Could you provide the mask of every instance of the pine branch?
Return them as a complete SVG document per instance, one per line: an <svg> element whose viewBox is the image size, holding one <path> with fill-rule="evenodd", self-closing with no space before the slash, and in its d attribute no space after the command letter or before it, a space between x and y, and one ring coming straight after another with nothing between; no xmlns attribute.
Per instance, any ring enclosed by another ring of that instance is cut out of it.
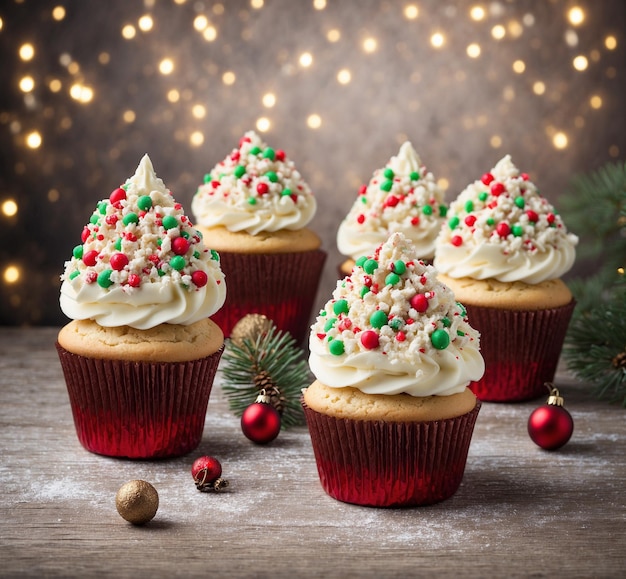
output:
<svg viewBox="0 0 626 579"><path fill-rule="evenodd" d="M594 386L596 395L613 403L619 402L626 408L626 284L621 276L611 289L605 289L605 296L573 319L568 332L564 354L569 369L581 380Z"/></svg>
<svg viewBox="0 0 626 579"><path fill-rule="evenodd" d="M255 339L243 338L239 344L229 339L223 356L224 364L223 370L224 382L223 389L229 400L229 408L239 417L247 407L254 402L259 392L259 388L255 382L255 378L265 373L280 395L280 399L276 397L276 403L281 405L277 408L282 411L282 427L286 428L304 423L304 416L300 402L301 390L310 383L310 379L307 362L302 351L288 332L279 331L272 323L267 331L257 335Z"/></svg>

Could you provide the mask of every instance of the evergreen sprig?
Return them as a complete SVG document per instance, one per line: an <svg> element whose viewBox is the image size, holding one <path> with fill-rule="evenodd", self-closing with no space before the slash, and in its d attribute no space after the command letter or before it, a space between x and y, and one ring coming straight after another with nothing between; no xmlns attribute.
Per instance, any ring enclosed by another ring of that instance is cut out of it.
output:
<svg viewBox="0 0 626 579"><path fill-rule="evenodd" d="M301 390L310 383L308 367L303 351L299 348L293 337L287 332L279 330L271 323L268 331L258 334L255 339L243 338L239 344L229 339L223 356L224 364L223 371L224 382L223 389L229 400L229 407L237 416L241 416L243 411L254 402L260 390L254 378L266 374L280 392L283 405L281 420L282 428L304 424L304 414L300 402Z"/></svg>
<svg viewBox="0 0 626 579"><path fill-rule="evenodd" d="M594 385L596 395L611 402L619 402L626 408L626 284L623 279L616 282L611 291L604 288L606 298L575 317L570 324L564 354L569 369L580 379Z"/></svg>
<svg viewBox="0 0 626 579"><path fill-rule="evenodd" d="M568 283L578 303L567 333L564 354L568 367L578 378L593 385L597 397L620 403L626 408L626 286L623 269L626 264L626 163L613 163L604 166L588 175L577 176L573 179L570 194L564 197L561 206L568 228L579 235L580 242L576 252L588 267L583 268L590 274Z"/></svg>

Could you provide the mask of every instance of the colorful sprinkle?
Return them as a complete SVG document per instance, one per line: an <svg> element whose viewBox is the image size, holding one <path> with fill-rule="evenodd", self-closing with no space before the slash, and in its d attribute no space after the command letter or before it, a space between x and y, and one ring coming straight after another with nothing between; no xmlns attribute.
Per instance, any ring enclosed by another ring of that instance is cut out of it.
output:
<svg viewBox="0 0 626 579"><path fill-rule="evenodd" d="M386 180L382 182L380 186L380 189L384 191L389 192L393 186L393 181L390 180Z"/></svg>
<svg viewBox="0 0 626 579"><path fill-rule="evenodd" d="M235 168L234 173L235 177L237 178L241 178L246 172L246 168L242 165L239 165Z"/></svg>
<svg viewBox="0 0 626 579"><path fill-rule="evenodd" d="M132 273L128 275L128 285L132 287L139 287L141 284L141 279L139 275Z"/></svg>
<svg viewBox="0 0 626 579"><path fill-rule="evenodd" d="M96 265L96 261L99 254L99 252L95 250L91 250L84 254L82 259L84 264L91 267Z"/></svg>
<svg viewBox="0 0 626 579"><path fill-rule="evenodd" d="M432 206L429 205L425 205L422 209L422 213L425 215L429 216L433 214L433 210Z"/></svg>
<svg viewBox="0 0 626 579"><path fill-rule="evenodd" d="M82 259L84 250L82 245L79 245L73 248L73 257L79 260Z"/></svg>
<svg viewBox="0 0 626 579"><path fill-rule="evenodd" d="M482 183L487 186L494 180L494 176L490 173L485 173L481 178Z"/></svg>
<svg viewBox="0 0 626 579"><path fill-rule="evenodd" d="M329 318L326 322L324 326L324 331L327 332L332 329L335 325L337 321L337 318Z"/></svg>
<svg viewBox="0 0 626 579"><path fill-rule="evenodd" d="M110 278L113 272L114 271L110 269L106 269L101 272L97 277L97 282L99 286L106 289L110 287L114 282Z"/></svg>
<svg viewBox="0 0 626 579"><path fill-rule="evenodd" d="M522 209L525 207L525 201L523 197L521 196L517 196L514 201L515 205L519 208Z"/></svg>
<svg viewBox="0 0 626 579"><path fill-rule="evenodd" d="M208 278L207 274L201 270L195 270L191 275L192 281L198 288L202 288L207 284Z"/></svg>
<svg viewBox="0 0 626 579"><path fill-rule="evenodd" d="M181 271L185 267L186 263L185 259L181 256L177 255L173 257L172 258L169 263L172 268L177 271Z"/></svg>
<svg viewBox="0 0 626 579"><path fill-rule="evenodd" d="M419 172L415 171L414 171L410 173L409 177L412 181L416 181L420 179L420 175Z"/></svg>
<svg viewBox="0 0 626 579"><path fill-rule="evenodd" d="M138 198L137 203L138 208L143 211L148 211L152 206L152 200L150 196L148 195L143 195Z"/></svg>
<svg viewBox="0 0 626 579"><path fill-rule="evenodd" d="M333 310L335 314L335 315L346 314L349 312L349 306L348 301L344 299L341 299L336 301L333 305Z"/></svg>
<svg viewBox="0 0 626 579"><path fill-rule="evenodd" d="M372 259L367 259L363 264L363 268L367 274L373 274L376 270L378 267L378 263L376 260Z"/></svg>
<svg viewBox="0 0 626 579"><path fill-rule="evenodd" d="M428 307L428 300L424 294L417 294L410 299L410 306L414 309L419 313L423 313L427 311Z"/></svg>
<svg viewBox="0 0 626 579"><path fill-rule="evenodd" d="M172 242L172 249L175 254L180 255L184 255L188 250L191 244L183 237L176 237Z"/></svg>
<svg viewBox="0 0 626 579"><path fill-rule="evenodd" d="M265 173L265 175L271 182L275 183L278 181L278 177L276 173L273 171L269 171Z"/></svg>
<svg viewBox="0 0 626 579"><path fill-rule="evenodd" d="M355 265L359 267L364 267L364 265L368 258L365 256L361 256L355 261Z"/></svg>
<svg viewBox="0 0 626 579"><path fill-rule="evenodd" d="M178 227L178 221L175 216L168 215L163 218L162 223L164 229L169 230Z"/></svg>
<svg viewBox="0 0 626 579"><path fill-rule="evenodd" d="M492 195L497 196L498 196L505 192L505 187L502 183L498 182L496 182L491 184L490 189Z"/></svg>
<svg viewBox="0 0 626 579"><path fill-rule="evenodd" d="M459 226L460 220L458 216L454 216L449 220L448 225L451 230L453 230Z"/></svg>
<svg viewBox="0 0 626 579"><path fill-rule="evenodd" d="M329 342L329 350L332 355L339 356L343 355L345 352L345 348L344 343L340 340L333 340Z"/></svg>
<svg viewBox="0 0 626 579"><path fill-rule="evenodd" d="M480 192L478 196L479 200L483 202L487 200L488 196L488 193L486 192Z"/></svg>
<svg viewBox="0 0 626 579"><path fill-rule="evenodd" d="M370 323L372 327L377 329L381 328L388 323L388 317L386 313L380 310L376 310L370 317Z"/></svg>
<svg viewBox="0 0 626 579"><path fill-rule="evenodd" d="M503 238L507 237L511 232L511 229L508 223L504 222L500 222L496 227L496 231L499 236Z"/></svg>
<svg viewBox="0 0 626 579"><path fill-rule="evenodd" d="M431 335L431 342L434 347L439 350L443 350L448 347L450 341L450 337L446 331L441 329L436 329Z"/></svg>
<svg viewBox="0 0 626 579"><path fill-rule="evenodd" d="M392 272L387 275L385 279L385 283L386 285L390 285L392 286L400 282L400 278L398 274Z"/></svg>
<svg viewBox="0 0 626 579"><path fill-rule="evenodd" d="M258 194L261 195L267 194L269 190L269 187L267 183L263 182L259 182L257 185L256 189Z"/></svg>
<svg viewBox="0 0 626 579"><path fill-rule="evenodd" d="M271 160L275 160L276 156L274 149L267 147L263 152L263 158L266 158Z"/></svg>
<svg viewBox="0 0 626 579"><path fill-rule="evenodd" d="M460 247L463 243L463 238L459 235L455 235L451 237L451 244L456 247Z"/></svg>
<svg viewBox="0 0 626 579"><path fill-rule="evenodd" d="M406 266L405 262L401 260L396 260L392 265L392 271L399 275L403 275L406 271Z"/></svg>
<svg viewBox="0 0 626 579"><path fill-rule="evenodd" d="M122 220L123 224L126 226L133 223L138 223L139 219L138 215L136 213L132 212L125 215Z"/></svg>
<svg viewBox="0 0 626 579"><path fill-rule="evenodd" d="M128 265L129 261L128 257L123 253L114 253L110 258L110 264L113 270L120 271L124 269Z"/></svg>
<svg viewBox="0 0 626 579"><path fill-rule="evenodd" d="M117 208L119 208L121 201L126 199L126 192L123 188L118 188L112 192L109 198L111 204Z"/></svg>
<svg viewBox="0 0 626 579"><path fill-rule="evenodd" d="M524 231L523 227L521 225L517 224L512 227L512 232L515 237L520 237L523 235Z"/></svg>
<svg viewBox="0 0 626 579"><path fill-rule="evenodd" d="M440 217L444 218L447 216L448 208L446 205L440 205L439 208L439 213Z"/></svg>
<svg viewBox="0 0 626 579"><path fill-rule="evenodd" d="M250 154L255 156L259 154L261 151L260 147L256 146L254 146L250 148L249 153Z"/></svg>
<svg viewBox="0 0 626 579"><path fill-rule="evenodd" d="M372 330L368 330L361 333L360 338L361 343L363 347L369 350L376 349L379 345L379 338L377 334Z"/></svg>

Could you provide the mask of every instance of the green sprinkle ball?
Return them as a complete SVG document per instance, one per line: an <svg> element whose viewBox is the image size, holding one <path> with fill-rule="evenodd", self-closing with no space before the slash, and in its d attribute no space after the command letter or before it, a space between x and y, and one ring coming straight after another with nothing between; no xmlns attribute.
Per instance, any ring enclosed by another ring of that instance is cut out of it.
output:
<svg viewBox="0 0 626 579"><path fill-rule="evenodd" d="M263 151L263 158L266 158L271 160L275 160L275 150L269 147Z"/></svg>
<svg viewBox="0 0 626 579"><path fill-rule="evenodd" d="M83 255L83 245L79 245L73 248L73 257L79 260L82 259Z"/></svg>
<svg viewBox="0 0 626 579"><path fill-rule="evenodd" d="M410 173L410 176L409 176L412 181L416 181L420 179L420 175L419 172L415 171L414 171Z"/></svg>
<svg viewBox="0 0 626 579"><path fill-rule="evenodd" d="M179 271L180 271L185 267L186 263L184 257L183 257L179 255L175 255L170 261L170 265L174 270Z"/></svg>
<svg viewBox="0 0 626 579"><path fill-rule="evenodd" d="M329 342L329 350L332 355L339 356L343 355L345 351L344 343L340 340L333 340Z"/></svg>
<svg viewBox="0 0 626 579"><path fill-rule="evenodd" d="M120 237L115 241L114 246L117 251L121 251L122 249L122 238Z"/></svg>
<svg viewBox="0 0 626 579"><path fill-rule="evenodd" d="M349 313L349 306L348 301L344 299L341 299L336 301L333 305L333 310L336 315L345 314Z"/></svg>
<svg viewBox="0 0 626 579"><path fill-rule="evenodd" d="M482 192L480 193L479 193L478 197L481 202L485 202L486 201L488 197L488 193L486 192Z"/></svg>
<svg viewBox="0 0 626 579"><path fill-rule="evenodd" d="M392 180L393 179L395 175L393 170L390 168L386 168L383 173L384 177L388 180Z"/></svg>
<svg viewBox="0 0 626 579"><path fill-rule="evenodd" d="M376 310L370 317L370 323L373 328L379 329L388 323L388 316L382 310Z"/></svg>
<svg viewBox="0 0 626 579"><path fill-rule="evenodd" d="M123 217L122 221L125 226L127 226L132 223L138 223L139 219L137 214L133 212L127 214Z"/></svg>
<svg viewBox="0 0 626 579"><path fill-rule="evenodd" d="M459 226L460 220L458 216L455 216L451 218L448 223L450 229L453 230Z"/></svg>
<svg viewBox="0 0 626 579"><path fill-rule="evenodd" d="M138 198L137 203L138 208L143 211L148 211L152 206L152 200L150 196L148 195L143 195Z"/></svg>
<svg viewBox="0 0 626 579"><path fill-rule="evenodd" d="M363 267L368 258L365 256L361 256L355 261L355 265L359 267Z"/></svg>
<svg viewBox="0 0 626 579"><path fill-rule="evenodd" d="M450 338L447 332L441 329L436 329L431 335L431 342L434 348L439 350L443 350L447 348L450 342Z"/></svg>
<svg viewBox="0 0 626 579"><path fill-rule="evenodd" d="M236 178L240 178L245 174L246 170L244 166L243 165L239 165L235 168L234 173L234 174Z"/></svg>
<svg viewBox="0 0 626 579"><path fill-rule="evenodd" d="M69 279L72 280L75 278L80 274L79 270L75 270L69 275Z"/></svg>
<svg viewBox="0 0 626 579"><path fill-rule="evenodd" d="M432 206L428 205L425 205L422 209L422 213L425 215L430 216L433 214L433 210Z"/></svg>
<svg viewBox="0 0 626 579"><path fill-rule="evenodd" d="M211 255L211 259L219 262L220 258L219 254L216 250L212 249L210 251Z"/></svg>
<svg viewBox="0 0 626 579"><path fill-rule="evenodd" d="M110 269L106 269L99 274L97 278L97 282L99 286L106 289L110 287L114 282L110 278L113 272L114 271Z"/></svg>
<svg viewBox="0 0 626 579"><path fill-rule="evenodd" d="M247 201L248 204L251 205L256 205L257 201L258 200L254 197L249 197Z"/></svg>
<svg viewBox="0 0 626 579"><path fill-rule="evenodd" d="M401 275L403 275L406 271L406 264L402 260L398 260L394 262L393 266L393 270L396 274Z"/></svg>
<svg viewBox="0 0 626 579"><path fill-rule="evenodd" d="M281 196L289 196L292 194L292 190L288 188L286 188L281 192Z"/></svg>
<svg viewBox="0 0 626 579"><path fill-rule="evenodd" d="M254 146L249 150L249 154L254 155L254 156L258 155L261 151L260 147L256 146Z"/></svg>
<svg viewBox="0 0 626 579"><path fill-rule="evenodd" d="M389 326L395 331L398 331L404 325L404 321L400 318L399 317L395 317L389 322Z"/></svg>
<svg viewBox="0 0 626 579"><path fill-rule="evenodd" d="M471 213L474 209L474 202L471 200L467 200L464 206L464 208L467 213Z"/></svg>
<svg viewBox="0 0 626 579"><path fill-rule="evenodd" d="M211 181L212 179L211 175L208 173L204 175L203 179L203 183L205 184Z"/></svg>
<svg viewBox="0 0 626 579"><path fill-rule="evenodd" d="M392 286L400 282L400 276L393 272L391 272L386 276L385 280L385 284L388 285Z"/></svg>
<svg viewBox="0 0 626 579"><path fill-rule="evenodd" d="M367 274L371 274L370 275L374 273L378 267L378 263L376 260L372 259L368 259L363 263L363 268Z"/></svg>
<svg viewBox="0 0 626 579"><path fill-rule="evenodd" d="M440 217L444 218L447 216L448 208L448 207L444 205L440 205L439 208L439 213Z"/></svg>
<svg viewBox="0 0 626 579"><path fill-rule="evenodd" d="M363 298L364 298L365 295L370 292L370 288L366 287L368 286L363 286L360 291L360 297Z"/></svg>
<svg viewBox="0 0 626 579"><path fill-rule="evenodd" d="M333 328L337 321L337 318L329 318L326 322L324 326L324 331L327 332Z"/></svg>
<svg viewBox="0 0 626 579"><path fill-rule="evenodd" d="M176 217L170 215L166 216L162 219L162 224L165 229L168 230L178 227L178 221Z"/></svg>
<svg viewBox="0 0 626 579"><path fill-rule="evenodd" d="M515 198L514 202L517 207L521 209L523 209L525 206L525 201L523 197L521 196L519 196Z"/></svg>
<svg viewBox="0 0 626 579"><path fill-rule="evenodd" d="M515 237L521 237L523 234L524 233L523 226L519 225L514 225L512 228L512 232Z"/></svg>
<svg viewBox="0 0 626 579"><path fill-rule="evenodd" d="M393 185L393 181L389 180L386 180L381 183L380 188L382 190L388 192L390 191Z"/></svg>
<svg viewBox="0 0 626 579"><path fill-rule="evenodd" d="M269 171L265 173L265 176L271 181L269 182L275 183L278 181L278 177L276 173L273 171Z"/></svg>

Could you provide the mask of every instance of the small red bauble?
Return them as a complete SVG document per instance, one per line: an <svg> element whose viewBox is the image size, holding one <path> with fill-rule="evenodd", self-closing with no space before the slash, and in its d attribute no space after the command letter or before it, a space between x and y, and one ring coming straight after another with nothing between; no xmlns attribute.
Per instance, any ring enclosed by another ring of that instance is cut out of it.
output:
<svg viewBox="0 0 626 579"><path fill-rule="evenodd" d="M172 248L173 252L177 255L184 255L188 251L190 244L188 240L183 237L178 237L172 240Z"/></svg>
<svg viewBox="0 0 626 579"><path fill-rule="evenodd" d="M192 475L197 488L202 492L206 492L210 490L214 490L218 491L228 486L228 481L221 479L222 469L221 463L216 458L209 456L203 456L196 459L192 465L191 470Z"/></svg>
<svg viewBox="0 0 626 579"><path fill-rule="evenodd" d="M559 394L558 390L549 384L550 396L546 404L534 410L531 414L528 421L528 432L531 439L540 447L547 450L554 450L560 448L568 442L573 432L574 426L573 420L570 414L563 406L563 399Z"/></svg>
<svg viewBox="0 0 626 579"><path fill-rule="evenodd" d="M278 436L281 426L281 417L278 411L274 408L270 402L271 398L263 393L257 397L256 401L245 409L241 417L241 428L244 435L250 440L258 444L265 444L270 442Z"/></svg>

